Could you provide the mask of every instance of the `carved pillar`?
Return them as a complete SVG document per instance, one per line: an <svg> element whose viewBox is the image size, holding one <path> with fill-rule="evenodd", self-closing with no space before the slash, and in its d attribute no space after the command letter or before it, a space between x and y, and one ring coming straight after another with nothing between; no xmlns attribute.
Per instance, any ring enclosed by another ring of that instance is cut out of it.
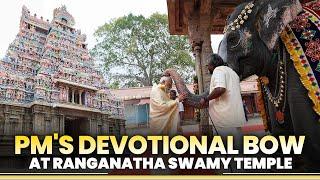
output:
<svg viewBox="0 0 320 180"><path fill-rule="evenodd" d="M70 89L67 85L66 87L66 102L69 102L69 93Z"/></svg>
<svg viewBox="0 0 320 180"><path fill-rule="evenodd" d="M120 135L125 135L126 134L125 125L125 120L121 119L116 120L118 121L120 130Z"/></svg>
<svg viewBox="0 0 320 180"><path fill-rule="evenodd" d="M5 110L5 105L0 105L0 136L3 135L5 135L5 129L6 117L5 119L6 115L5 111L4 108Z"/></svg>
<svg viewBox="0 0 320 180"><path fill-rule="evenodd" d="M61 120L63 116L63 115L60 114L59 111L58 111L54 109L51 111L53 112L52 115L52 128L51 132L53 133L57 133L61 134L63 133L61 125Z"/></svg>
<svg viewBox="0 0 320 180"><path fill-rule="evenodd" d="M45 112L43 112L42 107L37 105L33 107L33 133L37 135L44 135L45 133Z"/></svg>
<svg viewBox="0 0 320 180"><path fill-rule="evenodd" d="M204 1L202 0L197 2L193 1L185 1L184 8L186 15L186 19L188 27L188 33L190 42L192 45L193 54L194 54L196 62L196 72L198 79L199 94L209 90L210 82L211 77L207 69L208 60L209 60L212 53L211 42L211 22L213 15L211 7L212 6L211 1ZM210 135L212 133L211 128L209 121L208 111L208 109L200 110L200 128L201 134L206 134Z"/></svg>
<svg viewBox="0 0 320 180"><path fill-rule="evenodd" d="M94 115L93 114L89 120L90 124L90 133L88 133L92 136L96 136L97 134L97 117Z"/></svg>
<svg viewBox="0 0 320 180"><path fill-rule="evenodd" d="M75 97L75 91L76 90L72 89L72 103L76 103L74 102L75 98L74 95Z"/></svg>
<svg viewBox="0 0 320 180"><path fill-rule="evenodd" d="M79 104L82 105L82 98L81 98L83 90L79 90Z"/></svg>
<svg viewBox="0 0 320 180"><path fill-rule="evenodd" d="M104 134L108 134L109 124L108 119L108 115L107 114L103 114L101 115L102 127L102 133Z"/></svg>
<svg viewBox="0 0 320 180"><path fill-rule="evenodd" d="M83 92L85 93L84 98L84 105L88 106L88 97L89 93L87 91Z"/></svg>
<svg viewBox="0 0 320 180"><path fill-rule="evenodd" d="M43 130L44 117L43 114L37 113L35 113L33 117L34 117L33 122L33 130L34 134L41 135Z"/></svg>
<svg viewBox="0 0 320 180"><path fill-rule="evenodd" d="M26 121L26 119L24 113L24 109L25 108L21 107L21 112L18 117L19 117L18 120L18 125L19 129L18 127L18 132L15 132L15 134L19 134L23 133L23 129L24 121Z"/></svg>
<svg viewBox="0 0 320 180"><path fill-rule="evenodd" d="M9 122L10 118L10 113L7 111L5 111L4 114L4 135L11 135L10 128L10 120ZM7 110L7 105L5 105L6 107Z"/></svg>
<svg viewBox="0 0 320 180"><path fill-rule="evenodd" d="M195 58L196 64L195 63L196 67L196 72L198 79L198 84L199 92L200 94L204 92L204 85L203 78L202 73L203 75L201 65L202 65L201 58L201 52L202 42L197 42L199 43L195 43L192 45L193 49L193 54Z"/></svg>
<svg viewBox="0 0 320 180"><path fill-rule="evenodd" d="M65 117L62 113L60 116L59 114L59 134L65 134L65 126L64 128L65 124Z"/></svg>

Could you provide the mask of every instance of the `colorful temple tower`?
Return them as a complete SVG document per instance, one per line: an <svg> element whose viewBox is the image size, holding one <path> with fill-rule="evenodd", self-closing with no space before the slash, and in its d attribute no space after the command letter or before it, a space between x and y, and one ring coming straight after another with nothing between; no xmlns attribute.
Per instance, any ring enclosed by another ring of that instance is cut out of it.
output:
<svg viewBox="0 0 320 180"><path fill-rule="evenodd" d="M75 135L82 134L88 134L92 135L105 134L110 134L119 135L125 133L125 122L123 113L124 107L122 102L110 93L104 80L103 74L96 70L94 61L90 56L87 47L86 40L86 36L73 27L75 23L74 19L66 10L65 6L55 9L53 13L53 18L51 22L30 14L29 10L24 6L22 9L22 13L19 32L14 41L10 44L5 57L0 60L0 136L7 137L17 134L35 134L42 135L54 133Z"/></svg>

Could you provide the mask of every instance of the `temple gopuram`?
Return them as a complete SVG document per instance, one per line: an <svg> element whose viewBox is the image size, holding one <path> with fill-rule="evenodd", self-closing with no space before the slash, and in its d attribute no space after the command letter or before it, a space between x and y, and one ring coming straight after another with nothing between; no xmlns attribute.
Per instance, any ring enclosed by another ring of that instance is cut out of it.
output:
<svg viewBox="0 0 320 180"><path fill-rule="evenodd" d="M10 45L4 58L0 60L0 137L11 139L13 135L20 134L44 135L53 133L66 134L74 136L81 134L97 135L102 134L106 134L119 135L125 133L124 106L122 101L111 94L107 87L102 73L95 69L94 59L91 58L88 51L86 42L86 36L73 27L75 23L74 19L67 11L65 6L55 9L53 13L53 18L51 22L35 15L31 15L28 9L24 6L22 9L19 32L14 40Z"/></svg>

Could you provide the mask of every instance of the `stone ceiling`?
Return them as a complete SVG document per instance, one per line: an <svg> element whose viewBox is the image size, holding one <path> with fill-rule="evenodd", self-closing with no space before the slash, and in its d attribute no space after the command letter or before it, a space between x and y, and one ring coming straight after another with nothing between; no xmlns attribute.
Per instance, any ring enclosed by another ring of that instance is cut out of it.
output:
<svg viewBox="0 0 320 180"><path fill-rule="evenodd" d="M168 15L169 21L169 28L170 34L175 35L188 35L188 17L192 16L190 9L195 10L200 10L200 14L205 13L211 13L212 20L211 31L212 34L222 34L225 25L225 21L228 15L233 11L236 6L246 0L167 0ZM300 0L304 3L312 0Z"/></svg>

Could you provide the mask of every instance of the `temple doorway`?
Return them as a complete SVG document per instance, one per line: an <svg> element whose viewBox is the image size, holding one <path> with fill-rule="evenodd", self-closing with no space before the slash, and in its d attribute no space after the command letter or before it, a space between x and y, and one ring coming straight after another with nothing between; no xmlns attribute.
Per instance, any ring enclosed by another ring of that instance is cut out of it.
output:
<svg viewBox="0 0 320 180"><path fill-rule="evenodd" d="M79 136L84 135L89 135L90 130L90 126L88 118L78 117L72 117L67 116L65 119L64 124L64 134L67 135L71 136L73 139L73 144L72 142L74 149L73 154L77 154L78 153L79 141Z"/></svg>
<svg viewBox="0 0 320 180"><path fill-rule="evenodd" d="M73 137L76 137L80 135L87 135L89 132L89 122L87 118L77 117L68 117L68 115L65 119L64 128L65 135L69 135Z"/></svg>

